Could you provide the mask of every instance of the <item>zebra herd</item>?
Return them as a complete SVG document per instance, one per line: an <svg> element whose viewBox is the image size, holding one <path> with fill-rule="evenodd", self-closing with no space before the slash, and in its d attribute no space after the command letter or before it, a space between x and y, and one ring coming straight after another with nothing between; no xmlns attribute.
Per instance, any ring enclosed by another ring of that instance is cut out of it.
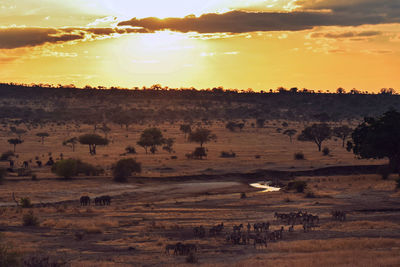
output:
<svg viewBox="0 0 400 267"><path fill-rule="evenodd" d="M111 197L107 195L103 196L97 197L94 199L95 206L103 206L110 205L111 203ZM91 204L91 200L89 196L81 196L80 201L80 205L83 206L90 206Z"/></svg>

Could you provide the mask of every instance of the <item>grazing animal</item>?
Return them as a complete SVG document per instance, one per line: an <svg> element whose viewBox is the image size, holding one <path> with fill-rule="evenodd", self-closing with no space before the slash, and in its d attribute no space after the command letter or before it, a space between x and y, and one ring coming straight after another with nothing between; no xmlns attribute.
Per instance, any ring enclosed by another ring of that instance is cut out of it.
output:
<svg viewBox="0 0 400 267"><path fill-rule="evenodd" d="M165 253L169 255L171 250L175 252L176 246L177 245L169 244L167 245L166 245L165 249Z"/></svg>
<svg viewBox="0 0 400 267"><path fill-rule="evenodd" d="M89 206L87 205L91 206L90 205L91 200L89 196L81 196L80 201L80 205L83 206Z"/></svg>

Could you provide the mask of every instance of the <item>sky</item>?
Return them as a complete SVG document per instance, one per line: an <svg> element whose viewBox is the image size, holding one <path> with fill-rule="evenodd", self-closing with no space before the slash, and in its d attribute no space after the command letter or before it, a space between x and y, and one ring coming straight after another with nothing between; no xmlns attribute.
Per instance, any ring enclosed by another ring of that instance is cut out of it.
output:
<svg viewBox="0 0 400 267"><path fill-rule="evenodd" d="M67 0L0 0L0 82L59 84L74 84L78 86L116 86L128 88L147 86L158 84L172 88L211 88L219 86L226 88L264 90L275 89L281 86L288 88L294 87L333 92L340 86L348 91L355 88L361 91L377 92L382 88L392 88L400 90L400 1L396 0L171 0Z"/></svg>

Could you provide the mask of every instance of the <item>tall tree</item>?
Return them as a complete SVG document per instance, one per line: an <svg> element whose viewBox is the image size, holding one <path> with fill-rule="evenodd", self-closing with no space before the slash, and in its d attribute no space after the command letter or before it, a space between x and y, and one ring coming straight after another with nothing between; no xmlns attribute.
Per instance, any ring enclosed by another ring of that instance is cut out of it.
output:
<svg viewBox="0 0 400 267"><path fill-rule="evenodd" d="M164 142L165 141L162 134L161 130L157 128L148 128L143 131L137 144L145 149L147 155L148 151L148 148L150 148L150 151L153 155L157 150L157 146L161 146Z"/></svg>
<svg viewBox="0 0 400 267"><path fill-rule="evenodd" d="M342 146L343 148L345 144L345 140L350 136L353 131L354 130L349 127L350 126L345 125L341 126L333 128L333 136L340 138L342 141Z"/></svg>
<svg viewBox="0 0 400 267"><path fill-rule="evenodd" d="M321 151L322 142L331 138L331 129L328 124L324 123L320 123L322 124L314 124L311 126L305 128L298 137L299 142L300 141L315 142L318 148L318 151Z"/></svg>
<svg viewBox="0 0 400 267"><path fill-rule="evenodd" d="M348 143L348 150L353 152L353 153L361 158L374 158L376 159L389 158L389 165L393 171L398 171L400 175L400 113L394 110L390 110L378 118L365 118L363 123L360 124L354 131L352 135L352 141Z"/></svg>
<svg viewBox="0 0 400 267"><path fill-rule="evenodd" d="M96 134L86 134L79 137L79 142L84 145L88 145L89 147L89 151L91 155L95 155L96 153L96 148L99 144L99 146L103 146L108 145L109 142L108 139L104 138L103 137Z"/></svg>
<svg viewBox="0 0 400 267"><path fill-rule="evenodd" d="M43 143L44 145L44 141L45 137L49 137L50 135L46 132L40 132L42 133L38 133L35 135L41 138L42 145Z"/></svg>
<svg viewBox="0 0 400 267"><path fill-rule="evenodd" d="M211 141L216 139L216 136L208 129L203 128L199 128L194 131L190 133L189 137L189 141L191 142L195 142L200 144L200 147L203 147L203 144Z"/></svg>
<svg viewBox="0 0 400 267"><path fill-rule="evenodd" d="M191 125L189 124L184 124L180 125L180 131L182 131L183 132L185 136L185 140L187 140L187 135L191 133L192 129L191 130Z"/></svg>
<svg viewBox="0 0 400 267"><path fill-rule="evenodd" d="M72 137L74 138L71 138L63 142L63 146L67 146L71 147L73 152L75 152L75 146L78 142L78 138L76 137Z"/></svg>
<svg viewBox="0 0 400 267"><path fill-rule="evenodd" d="M294 129L288 129L284 131L283 134L289 136L291 144L292 142L292 137L298 132Z"/></svg>
<svg viewBox="0 0 400 267"><path fill-rule="evenodd" d="M13 145L14 147L14 152L16 152L16 147L18 144L22 144L24 141L18 138L12 138L14 139L9 139L8 142L9 143Z"/></svg>

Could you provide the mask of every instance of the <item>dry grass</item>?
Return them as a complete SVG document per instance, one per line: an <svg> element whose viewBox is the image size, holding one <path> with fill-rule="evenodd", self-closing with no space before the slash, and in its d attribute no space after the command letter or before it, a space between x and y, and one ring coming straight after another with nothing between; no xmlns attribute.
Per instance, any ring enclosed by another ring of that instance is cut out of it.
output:
<svg viewBox="0 0 400 267"><path fill-rule="evenodd" d="M347 231L375 229L400 229L400 224L386 221L368 221L364 220L364 221L339 222L331 222L321 225L321 229L340 231Z"/></svg>

